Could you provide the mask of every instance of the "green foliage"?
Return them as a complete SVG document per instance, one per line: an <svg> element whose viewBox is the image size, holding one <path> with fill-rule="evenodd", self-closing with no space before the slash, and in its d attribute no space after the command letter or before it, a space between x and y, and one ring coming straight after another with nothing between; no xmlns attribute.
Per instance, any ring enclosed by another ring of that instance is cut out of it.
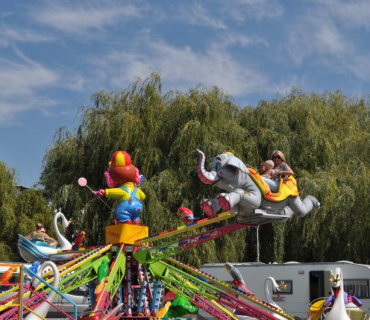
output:
<svg viewBox="0 0 370 320"><path fill-rule="evenodd" d="M195 149L201 149L209 157L207 162L219 153L230 151L250 165L257 167L261 161L268 159L274 149L282 149L296 174L301 196L313 194L321 201L322 208L304 218L293 217L289 222L282 224L265 225L260 228L261 261L276 261L297 260L301 261L346 260L369 263L369 245L365 240L370 228L368 213L370 181L369 176L370 143L369 102L363 99L349 99L340 92L317 94L307 94L295 88L285 96L279 96L271 101L261 101L256 108L249 107L241 108L235 105L230 97L217 88L196 87L185 93L175 92L162 93L161 78L154 72L145 80L138 79L126 90L110 93L103 91L93 95L94 106L80 108L81 123L74 134L62 127L57 133L54 146L46 153L41 181L54 207L61 207L68 218L73 217L77 222L75 228L87 230L87 245L104 243L104 227L112 221L113 213L86 188L78 187L77 180L82 176L87 178L89 187L96 191L105 186L104 174L113 153L118 150L126 150L146 179L142 187L147 196L142 221L149 226L151 235L178 226L181 220L175 213L180 206L190 207L197 216L202 217L199 202L204 198L211 198L221 191L202 184L196 174L198 158L194 154ZM256 256L256 230L251 228L205 244L184 253L181 258L198 266L205 262L217 262L254 260ZM117 205L110 199L104 199L111 208Z"/></svg>
<svg viewBox="0 0 370 320"><path fill-rule="evenodd" d="M14 171L6 167L4 163L0 162L0 235L2 239L7 239L9 232L15 227L17 220L15 208L16 208L16 202L17 190L14 181Z"/></svg>
<svg viewBox="0 0 370 320"><path fill-rule="evenodd" d="M19 191L15 183L15 174L14 170L6 167L4 163L0 162L0 261L21 261L17 246L18 234L28 235L34 229L37 222L42 222L45 227L51 229L52 212L48 206L44 196L40 190L29 190Z"/></svg>
<svg viewBox="0 0 370 320"><path fill-rule="evenodd" d="M0 241L0 261L5 262L17 261L18 260L18 256L10 246L4 241Z"/></svg>
<svg viewBox="0 0 370 320"><path fill-rule="evenodd" d="M303 219L293 218L285 227L285 232L278 226L263 228L262 248L268 248L272 234L276 243L273 250L264 251L262 259L266 261L277 260L319 261L348 260L369 263L369 258L365 253L369 248L361 236L370 231L369 219L366 208L369 203L368 191L370 186L369 173L369 136L370 132L369 119L369 104L363 100L348 99L341 92L331 93L327 92L321 95L303 93L295 88L288 95L269 102L262 101L256 109L248 108L241 111L242 123L258 142L258 149L263 158L269 158L271 150L278 149L283 150L297 177L301 196L312 193L320 200L322 208Z"/></svg>

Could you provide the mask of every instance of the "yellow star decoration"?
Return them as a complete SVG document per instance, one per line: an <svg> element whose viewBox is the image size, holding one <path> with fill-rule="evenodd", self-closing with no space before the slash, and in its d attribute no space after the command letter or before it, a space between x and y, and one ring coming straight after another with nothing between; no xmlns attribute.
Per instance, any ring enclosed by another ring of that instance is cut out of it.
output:
<svg viewBox="0 0 370 320"><path fill-rule="evenodd" d="M281 281L279 285L279 287L282 291L282 289L287 289L287 286L284 281Z"/></svg>
<svg viewBox="0 0 370 320"><path fill-rule="evenodd" d="M331 274L330 282L334 282L332 283L336 284L341 280L339 275L337 274L336 276L332 275Z"/></svg>

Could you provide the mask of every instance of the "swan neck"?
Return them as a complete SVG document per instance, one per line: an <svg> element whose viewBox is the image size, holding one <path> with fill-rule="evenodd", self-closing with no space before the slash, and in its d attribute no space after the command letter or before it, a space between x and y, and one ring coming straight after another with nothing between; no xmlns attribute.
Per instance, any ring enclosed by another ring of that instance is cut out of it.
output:
<svg viewBox="0 0 370 320"><path fill-rule="evenodd" d="M53 284L54 288L58 288L59 284L59 271L54 263L51 263L49 264L53 270L54 274L54 280ZM56 294L57 293L53 290L51 290L51 292L48 297L46 301L53 302L54 298Z"/></svg>
<svg viewBox="0 0 370 320"><path fill-rule="evenodd" d="M271 278L270 277L265 280L265 288L264 286L265 294L266 298L268 303L273 304L274 304L274 301L272 299L272 295L271 297L269 282L273 283Z"/></svg>
<svg viewBox="0 0 370 320"><path fill-rule="evenodd" d="M51 305L50 303L53 303L56 293L54 290L51 290L50 295L49 293L48 298L37 307L34 310L35 313L31 313L24 319L27 320L38 320L41 318L37 315L43 316L41 317L46 317ZM46 261L40 268L40 269L37 274L40 278L44 269L49 265L52 269L54 273L54 280L53 284L54 288L58 288L59 284L60 277L59 275L59 271L54 263L50 261Z"/></svg>
<svg viewBox="0 0 370 320"><path fill-rule="evenodd" d="M63 225L68 226L69 222L68 221L65 217L63 213L59 212L57 212L54 217L53 221L53 225L57 236L57 239L60 245L63 250L72 248L72 244L60 233L57 222L59 217L61 217L63 221Z"/></svg>

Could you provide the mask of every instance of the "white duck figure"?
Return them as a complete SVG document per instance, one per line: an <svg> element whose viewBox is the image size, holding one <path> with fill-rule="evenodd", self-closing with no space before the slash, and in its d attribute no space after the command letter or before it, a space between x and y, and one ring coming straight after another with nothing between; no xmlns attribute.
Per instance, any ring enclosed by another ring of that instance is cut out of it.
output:
<svg viewBox="0 0 370 320"><path fill-rule="evenodd" d="M282 281L280 285L278 285L276 281L273 277L269 276L271 277L266 278L264 284L264 292L266 300L269 304L275 307L281 311L283 311L281 307L279 306L273 301L271 292L270 291L270 282L272 285L272 289L277 291L277 295L279 298L280 291L284 284ZM273 314L276 318L281 319L286 319L276 314Z"/></svg>
<svg viewBox="0 0 370 320"><path fill-rule="evenodd" d="M55 291L51 290L46 300L33 310L33 311L37 314L32 313L31 313L25 318L23 319L28 320L38 320L42 319L38 316L36 314L40 315L41 317L45 318L50 308L50 303L52 303L55 297L56 293ZM59 271L54 263L50 261L46 261L48 262L43 263L39 269L37 273L38 276L41 277L43 270L47 268L47 267L51 267L54 273L54 280L53 284L54 288L58 288L59 284ZM40 281L35 277L35 278L32 282L31 287L35 288L39 285Z"/></svg>
<svg viewBox="0 0 370 320"><path fill-rule="evenodd" d="M350 320L350 318L347 313L346 310L344 299L343 280L343 274L341 269L339 268L335 268L334 276L331 277L331 281L335 284L336 284L339 291L337 295L336 299L329 313L326 318L326 320Z"/></svg>

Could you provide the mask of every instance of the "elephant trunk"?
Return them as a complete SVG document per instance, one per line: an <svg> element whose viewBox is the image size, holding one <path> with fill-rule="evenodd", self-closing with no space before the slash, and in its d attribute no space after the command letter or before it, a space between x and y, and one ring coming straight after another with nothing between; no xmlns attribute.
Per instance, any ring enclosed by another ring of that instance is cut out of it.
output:
<svg viewBox="0 0 370 320"><path fill-rule="evenodd" d="M205 156L203 152L197 149L198 154L199 154L198 173L198 175L201 181L206 184L214 184L218 182L219 181L219 177L218 177L216 172L210 172L206 171L204 167L205 161Z"/></svg>

